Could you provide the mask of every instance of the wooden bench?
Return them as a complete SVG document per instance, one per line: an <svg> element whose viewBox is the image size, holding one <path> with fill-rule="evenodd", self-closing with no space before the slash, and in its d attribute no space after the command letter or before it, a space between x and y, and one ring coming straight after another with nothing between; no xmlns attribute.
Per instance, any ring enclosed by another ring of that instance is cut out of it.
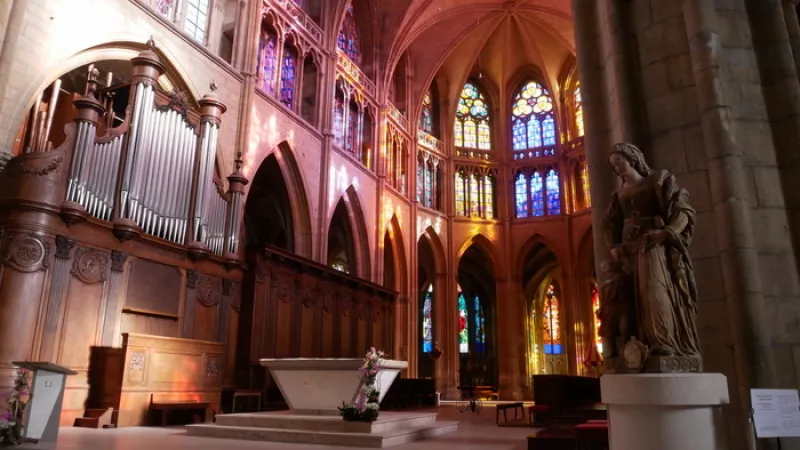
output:
<svg viewBox="0 0 800 450"><path fill-rule="evenodd" d="M167 426L167 416L169 411L180 410L203 410L203 421L205 422L207 418L207 412L212 403L208 402L204 402L194 401L189 399L185 400L176 400L173 394L166 394L169 396L162 396L155 393L151 395L149 410L154 411L160 411L161 419L161 426Z"/></svg>
<svg viewBox="0 0 800 450"><path fill-rule="evenodd" d="M500 424L499 420L500 412L502 411L504 419L504 423L508 421L507 416L507 412L509 409L513 410L514 414L513 420L523 419L524 417L523 402L515 402L511 403L500 404L496 405L496 425Z"/></svg>
<svg viewBox="0 0 800 450"><path fill-rule="evenodd" d="M247 398L251 399L255 396L257 403L257 407L256 411L259 412L261 411L261 406L262 390L236 390L233 394L232 406L231 413L235 413L236 405L236 400L239 398Z"/></svg>

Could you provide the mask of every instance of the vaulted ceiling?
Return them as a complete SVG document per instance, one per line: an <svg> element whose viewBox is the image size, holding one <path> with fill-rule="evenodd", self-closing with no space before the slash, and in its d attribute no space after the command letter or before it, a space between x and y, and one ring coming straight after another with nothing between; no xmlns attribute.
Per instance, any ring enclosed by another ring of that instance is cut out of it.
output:
<svg viewBox="0 0 800 450"><path fill-rule="evenodd" d="M357 4L368 4L379 28L376 33L379 63L382 68L382 82L386 82L403 54L407 52L414 72L414 84L411 88L412 99L416 102L435 76L439 82L443 97L453 99L457 97L466 78L476 71L489 78L489 82L500 90L524 68L535 67L546 83L556 90L563 66L574 57L574 42L570 0L352 0Z"/></svg>

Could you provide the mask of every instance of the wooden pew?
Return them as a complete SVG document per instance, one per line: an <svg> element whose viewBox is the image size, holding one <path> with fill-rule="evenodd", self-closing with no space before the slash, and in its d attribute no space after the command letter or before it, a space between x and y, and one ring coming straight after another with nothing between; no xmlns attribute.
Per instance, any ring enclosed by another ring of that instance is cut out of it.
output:
<svg viewBox="0 0 800 450"><path fill-rule="evenodd" d="M169 411L182 410L202 410L202 421L207 422L207 411L211 406L211 402L203 402L194 400L192 397L186 397L180 394L168 393L152 393L149 410L155 412L160 412L160 422L161 426L167 426L167 419Z"/></svg>

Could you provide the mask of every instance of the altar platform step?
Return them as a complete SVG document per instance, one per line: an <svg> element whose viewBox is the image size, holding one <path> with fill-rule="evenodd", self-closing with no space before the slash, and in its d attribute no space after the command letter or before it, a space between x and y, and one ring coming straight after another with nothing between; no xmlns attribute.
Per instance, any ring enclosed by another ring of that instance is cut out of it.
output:
<svg viewBox="0 0 800 450"><path fill-rule="evenodd" d="M331 445L351 447L383 448L431 438L456 431L459 422L437 422L436 413L414 412L381 412L378 420L372 423L354 422L345 422L340 416L313 416L297 415L285 412L270 412L217 415L215 424L190 425L186 427L187 435L258 441Z"/></svg>

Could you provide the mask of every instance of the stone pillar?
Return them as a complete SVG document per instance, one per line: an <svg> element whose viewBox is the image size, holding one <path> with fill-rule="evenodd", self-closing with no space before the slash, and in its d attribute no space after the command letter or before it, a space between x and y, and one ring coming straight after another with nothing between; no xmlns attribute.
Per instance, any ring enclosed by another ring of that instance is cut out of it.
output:
<svg viewBox="0 0 800 450"><path fill-rule="evenodd" d="M609 449L614 450L728 450L725 422L722 415L722 406L729 402L726 378L722 374L680 373L676 374L614 374L601 377L602 402L608 407L609 431Z"/></svg>
<svg viewBox="0 0 800 450"><path fill-rule="evenodd" d="M796 72L800 73L800 25L796 11L797 4L797 0L782 0L783 9L783 13L789 40L791 44L793 58L795 63Z"/></svg>
<svg viewBox="0 0 800 450"><path fill-rule="evenodd" d="M610 148L608 112L606 108L605 75L602 59L601 40L597 17L597 6L595 0L572 0L572 9L576 40L576 50L584 112L585 130L585 149L590 178L590 191L592 202L593 241L596 271L600 284L604 276L600 270L601 264L609 259L610 255L603 238L602 227L602 220L609 203L609 193L615 189L617 181L607 161L607 153Z"/></svg>
<svg viewBox="0 0 800 450"><path fill-rule="evenodd" d="M522 394L519 372L519 355L518 346L520 342L519 324L520 322L519 305L514 287L509 278L497 277L496 282L496 290L497 296L496 300L497 310L496 316L497 354L497 365L499 382L498 397L504 400L521 400ZM526 341L522 339L523 346Z"/></svg>
<svg viewBox="0 0 800 450"><path fill-rule="evenodd" d="M711 191L715 221L720 230L716 234L721 255L725 293L733 320L739 326L731 330L737 357L736 366L741 380L739 397L746 403L748 396L747 387L774 387L775 376L769 329L767 324L755 241L751 224L750 208L747 203L746 178L742 152L734 139L731 107L725 95L720 62L721 43L715 27L714 3L701 0L687 0L683 7L694 76L698 91L706 94L698 96Z"/></svg>

